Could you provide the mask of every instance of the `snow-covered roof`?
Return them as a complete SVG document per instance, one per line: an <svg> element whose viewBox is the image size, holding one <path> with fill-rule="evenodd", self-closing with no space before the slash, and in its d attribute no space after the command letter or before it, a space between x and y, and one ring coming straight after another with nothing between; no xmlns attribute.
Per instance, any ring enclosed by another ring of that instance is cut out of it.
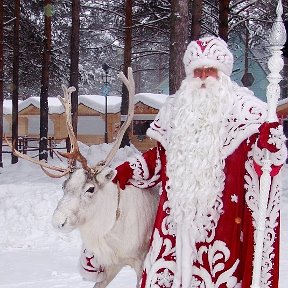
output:
<svg viewBox="0 0 288 288"><path fill-rule="evenodd" d="M94 110L104 114L105 112L105 96L99 95L79 95L79 104L82 104ZM107 113L116 113L120 112L121 104L121 100L122 100L120 96L108 96L107 99Z"/></svg>
<svg viewBox="0 0 288 288"><path fill-rule="evenodd" d="M140 93L135 95L134 104L141 102L153 108L158 109L164 104L168 96L163 94L144 93ZM104 114L105 112L105 96L99 95L79 95L78 102L80 104L82 104L94 110ZM107 96L107 113L116 113L120 112L122 98L119 96ZM57 97L48 97L48 114L60 114L64 113L64 109L60 101ZM18 110L19 112L25 109L31 105L40 110L40 97L30 97L23 101L19 101ZM12 100L4 100L4 107L3 105L4 114L12 114Z"/></svg>
<svg viewBox="0 0 288 288"><path fill-rule="evenodd" d="M78 102L80 104L82 104L92 109L101 113L105 113L105 97L101 95L79 95ZM57 97L48 97L48 114L60 114L64 113L64 109L60 101ZM107 96L107 113L116 113L120 111L121 103L121 97L117 96ZM23 101L19 102L18 109L19 112L27 108L31 105L40 110L40 97L30 97ZM12 100L4 100L4 114L12 114Z"/></svg>
<svg viewBox="0 0 288 288"><path fill-rule="evenodd" d="M64 111L64 109L59 99L55 97L48 97L48 113L51 114L62 114ZM28 98L20 103L19 102L18 109L19 112L25 109L31 105L39 109L40 109L40 97L30 97Z"/></svg>
<svg viewBox="0 0 288 288"><path fill-rule="evenodd" d="M144 93L140 93L135 95L135 99L134 103L142 102L143 104L147 105L156 109L160 109L165 102L167 98L170 95L162 94Z"/></svg>
<svg viewBox="0 0 288 288"><path fill-rule="evenodd" d="M288 98L284 98L286 99L282 99L278 101L278 106L288 103Z"/></svg>

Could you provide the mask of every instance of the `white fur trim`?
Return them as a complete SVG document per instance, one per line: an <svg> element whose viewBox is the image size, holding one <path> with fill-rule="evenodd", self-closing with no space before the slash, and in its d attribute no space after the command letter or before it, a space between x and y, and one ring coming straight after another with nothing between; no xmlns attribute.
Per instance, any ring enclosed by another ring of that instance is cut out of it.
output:
<svg viewBox="0 0 288 288"><path fill-rule="evenodd" d="M159 111L159 112L156 116L154 121L151 124L147 131L147 136L161 143L161 144L166 150L167 146L167 126L169 122L169 119L174 98L174 95L170 95L166 100L166 101Z"/></svg>
<svg viewBox="0 0 288 288"><path fill-rule="evenodd" d="M103 281L105 277L105 274L102 267L98 264L92 252L91 252L84 248L82 248L79 260L78 267L80 275L82 276L84 280L98 283Z"/></svg>
<svg viewBox="0 0 288 288"><path fill-rule="evenodd" d="M236 100L230 113L225 121L226 132L227 131L222 152L225 158L232 154L239 145L246 139L258 131L259 126L265 121L267 108L266 104L256 97L254 96L253 92L246 88L238 86L237 84L233 82L233 88ZM167 149L167 132L170 128L169 125L171 113L171 108L173 104L174 94L173 96L168 97L165 103L162 107L147 131L147 136L152 138L161 143L164 148Z"/></svg>
<svg viewBox="0 0 288 288"><path fill-rule="evenodd" d="M225 126L227 131L227 135L225 140L223 149L223 153L226 157L232 154L235 150L244 140L248 138L252 135L258 132L259 126L265 121L267 112L267 104L254 96L253 92L246 88L238 86L236 83L233 83L233 89L236 96L236 102L229 116L226 120Z"/></svg>
<svg viewBox="0 0 288 288"><path fill-rule="evenodd" d="M150 177L149 178L150 173L149 168L143 156L141 155L136 155L136 157L130 159L129 162L130 166L133 170L133 175L131 180L130 181L132 185L141 188L146 188L153 187L155 186L157 181L160 177L159 173L161 169L161 163L158 148L157 151L157 157L155 165L155 169L154 174Z"/></svg>

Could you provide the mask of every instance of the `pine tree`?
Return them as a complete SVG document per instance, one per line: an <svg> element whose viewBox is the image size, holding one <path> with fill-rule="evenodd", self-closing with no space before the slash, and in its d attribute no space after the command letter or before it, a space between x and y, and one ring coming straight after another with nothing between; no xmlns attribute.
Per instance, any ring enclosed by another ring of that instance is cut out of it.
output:
<svg viewBox="0 0 288 288"><path fill-rule="evenodd" d="M3 72L4 62L3 43L4 39L3 38L4 32L3 34L4 26L4 17L3 12L4 10L3 3L4 5L3 0L0 0L0 167L3 167L2 157L2 153L3 149L2 150L3 126L3 102L4 98L3 91L3 78L4 74Z"/></svg>
<svg viewBox="0 0 288 288"><path fill-rule="evenodd" d="M183 62L183 58L188 42L188 13L188 0L171 0L171 16L170 39L170 48L169 71L169 89L170 94L174 94L179 88L181 83L185 76L185 72Z"/></svg>
<svg viewBox="0 0 288 288"><path fill-rule="evenodd" d="M13 42L13 72L12 95L12 141L14 145L15 149L18 149L18 109L19 75L19 33L20 11L20 0L15 0L14 3L14 17ZM11 163L14 164L18 162L18 157L17 157L13 154L12 153L11 159Z"/></svg>
<svg viewBox="0 0 288 288"><path fill-rule="evenodd" d="M72 0L72 27L71 31L70 54L71 63L70 70L70 86L74 86L77 90L72 93L71 98L72 121L72 123L74 132L77 137L77 132L78 110L78 95L79 89L78 85L79 77L79 47L80 37L79 33L80 27L80 0Z"/></svg>
<svg viewBox="0 0 288 288"><path fill-rule="evenodd" d="M45 22L44 29L44 37L42 63L41 91L40 98L40 130L39 153L39 160L43 159L47 160L48 156L47 150L48 140L48 100L49 78L50 59L51 51L51 20L53 13L53 8L51 0L45 0L44 15Z"/></svg>

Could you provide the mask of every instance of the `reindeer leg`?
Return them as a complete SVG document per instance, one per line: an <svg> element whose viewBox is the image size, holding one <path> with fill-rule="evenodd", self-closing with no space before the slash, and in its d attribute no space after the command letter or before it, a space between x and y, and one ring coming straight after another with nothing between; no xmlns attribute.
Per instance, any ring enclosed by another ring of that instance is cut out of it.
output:
<svg viewBox="0 0 288 288"><path fill-rule="evenodd" d="M137 281L136 288L139 288L140 286L140 281L142 277L143 267L143 261L139 260L137 261L135 261L131 267L135 270L137 277Z"/></svg>
<svg viewBox="0 0 288 288"><path fill-rule="evenodd" d="M108 286L108 285L115 277L123 267L123 265L113 265L109 266L105 266L105 272L106 276L104 281L100 282L95 284L93 288L104 288Z"/></svg>

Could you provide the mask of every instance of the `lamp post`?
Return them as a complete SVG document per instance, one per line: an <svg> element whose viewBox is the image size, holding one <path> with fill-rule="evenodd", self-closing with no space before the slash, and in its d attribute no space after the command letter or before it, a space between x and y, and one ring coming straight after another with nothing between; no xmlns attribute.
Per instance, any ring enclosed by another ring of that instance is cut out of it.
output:
<svg viewBox="0 0 288 288"><path fill-rule="evenodd" d="M102 76L103 85L101 90L102 94L105 98L105 143L108 143L108 130L107 123L108 125L107 116L107 98L110 91L110 86L109 82L111 77L111 75L109 75L109 71L108 71L110 67L105 63L103 63L102 68L104 72L101 76Z"/></svg>

